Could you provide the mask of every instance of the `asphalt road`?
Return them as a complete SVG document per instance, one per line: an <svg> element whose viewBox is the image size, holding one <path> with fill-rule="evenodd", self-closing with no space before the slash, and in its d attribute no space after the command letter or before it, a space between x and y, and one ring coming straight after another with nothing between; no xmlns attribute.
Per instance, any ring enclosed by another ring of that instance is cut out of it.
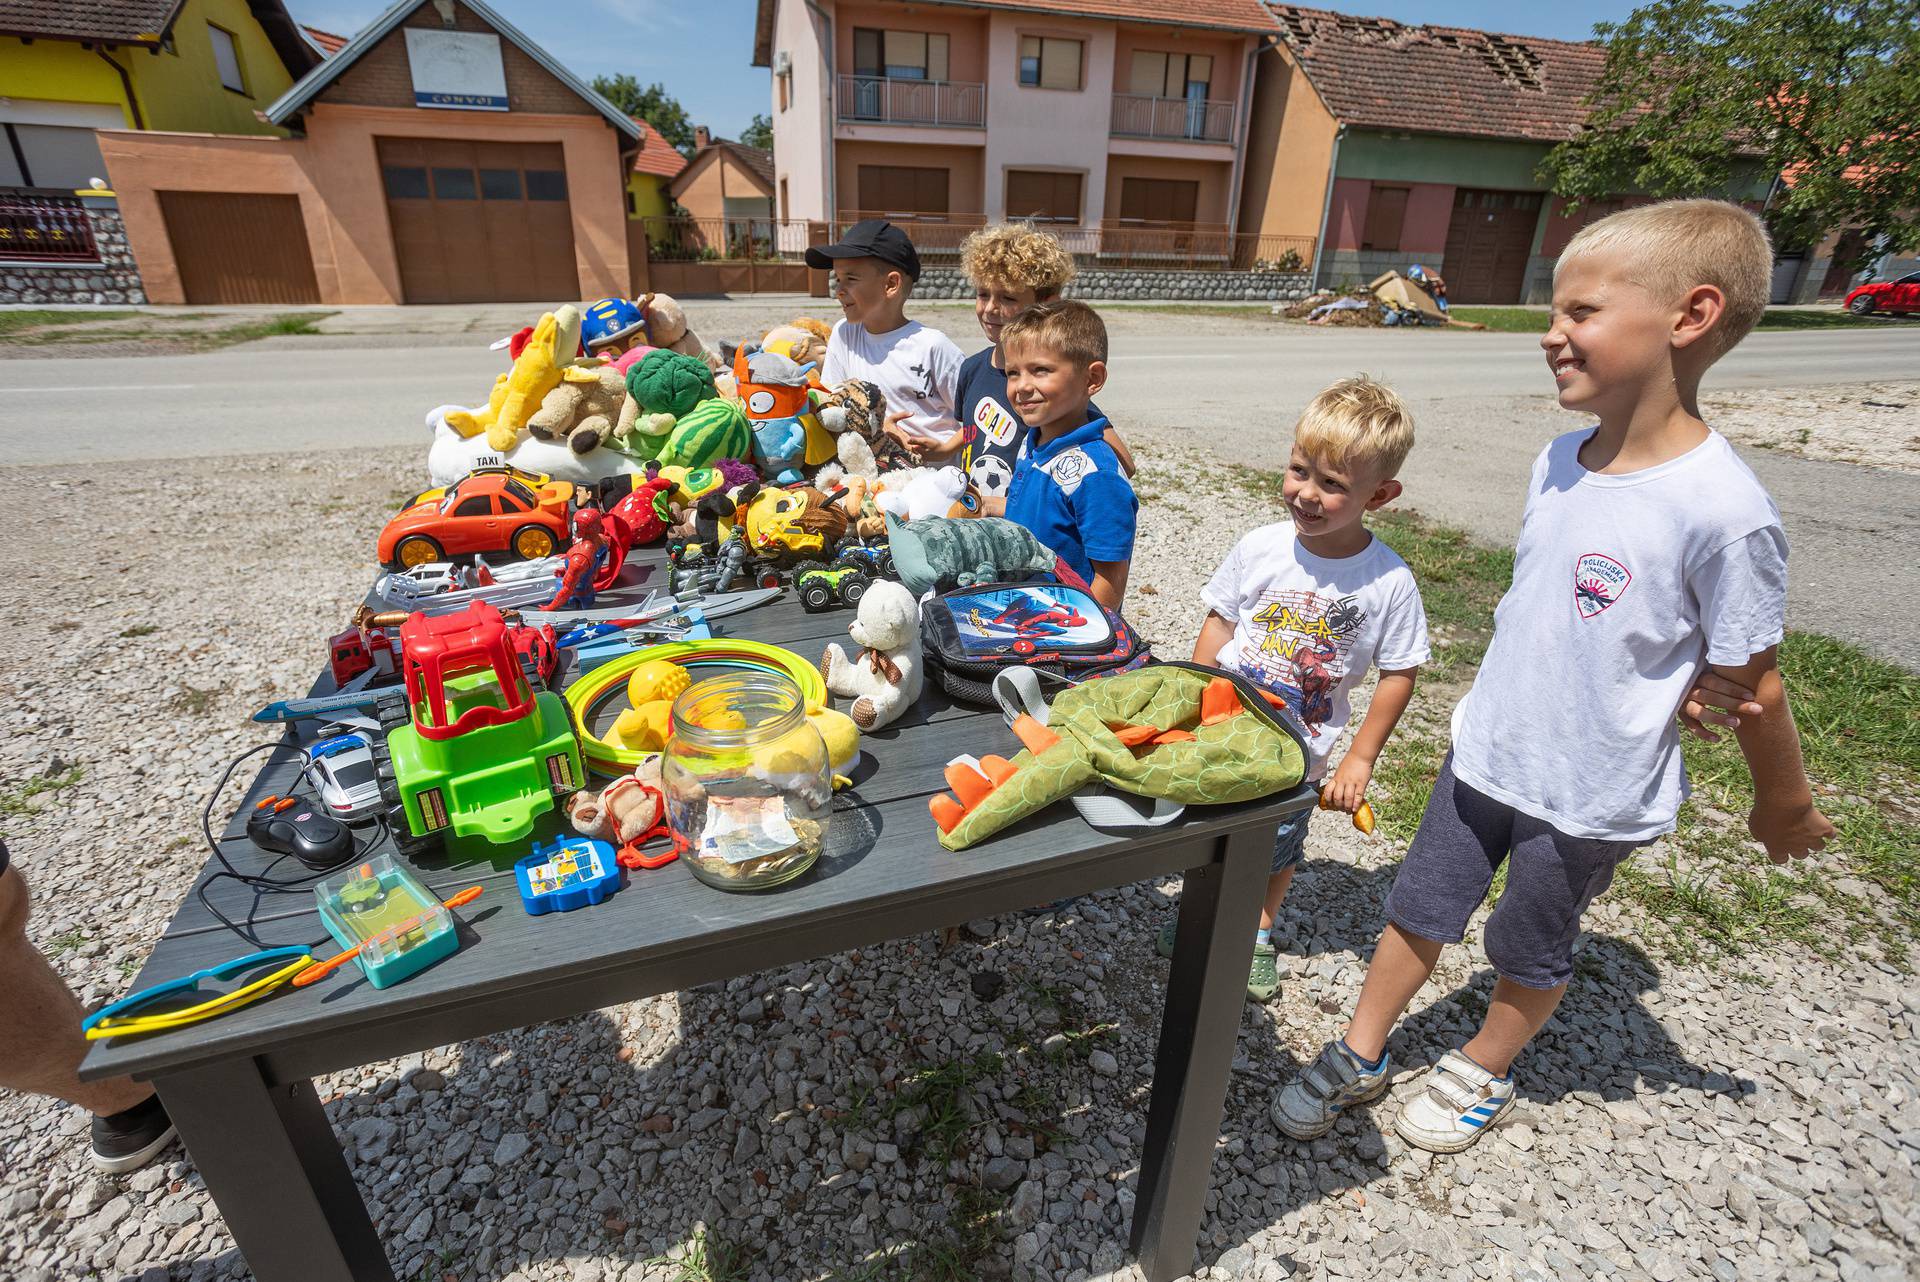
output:
<svg viewBox="0 0 1920 1282"><path fill-rule="evenodd" d="M1531 336L1260 327L1216 316L1174 316L1115 325L1110 385L1100 400L1140 448L1158 437L1204 448L1227 460L1272 468L1284 458L1296 409L1331 378L1361 370L1391 382L1414 405L1420 440L1405 472L1406 504L1494 542L1510 542L1517 528L1529 465L1543 442L1580 421L1558 410L1536 341ZM477 403L503 363L484 336L434 335L417 345L396 333L385 337L282 338L195 356L42 358L0 361L0 458L15 464L156 461L233 454L428 442L423 413L439 403ZM1920 477L1750 450L1743 452L1782 507L1793 548L1790 618L1795 626L1835 634L1920 670ZM1885 329L1754 334L1713 371L1706 390L1829 384L1913 376L1920 367L1920 325ZM957 331L972 318L948 311L940 321Z"/></svg>

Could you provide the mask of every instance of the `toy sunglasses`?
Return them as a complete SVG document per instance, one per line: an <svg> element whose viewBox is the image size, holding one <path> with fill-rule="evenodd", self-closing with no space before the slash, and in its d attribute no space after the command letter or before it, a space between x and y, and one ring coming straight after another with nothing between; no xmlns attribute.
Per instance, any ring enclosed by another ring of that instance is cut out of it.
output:
<svg viewBox="0 0 1920 1282"><path fill-rule="evenodd" d="M242 956L124 997L96 1011L83 1022L83 1030L88 1040L184 1027L227 1012L254 1001L291 981L294 976L315 963L311 950L304 946L282 946ZM198 991L203 982L231 979L277 964L274 970L237 988L192 1005L145 1014L132 1013L169 998Z"/></svg>

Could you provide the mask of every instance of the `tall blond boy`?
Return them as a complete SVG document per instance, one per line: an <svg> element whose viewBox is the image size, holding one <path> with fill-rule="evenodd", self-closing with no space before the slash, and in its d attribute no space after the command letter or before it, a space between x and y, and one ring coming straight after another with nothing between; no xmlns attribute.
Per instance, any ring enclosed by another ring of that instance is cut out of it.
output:
<svg viewBox="0 0 1920 1282"><path fill-rule="evenodd" d="M1551 441L1534 465L1511 586L1496 612L1494 637L1473 686L1453 715L1452 748L1388 899L1385 927L1348 1029L1274 1099L1273 1122L1297 1140L1325 1134L1344 1110L1388 1088L1387 1037L1449 943L1457 943L1503 862L1508 879L1483 935L1497 980L1479 1033L1445 1054L1405 1100L1394 1127L1409 1144L1440 1153L1466 1149L1514 1107L1513 1060L1542 1028L1565 993L1583 912L1631 851L1671 830L1687 788L1674 715L1702 670L1755 693L1734 729L1756 789L1748 828L1777 863L1819 850L1834 830L1814 804L1775 655L1783 635L1787 548L1777 508L1752 472L1701 418L1697 398L1702 375L1754 327L1767 300L1773 254L1765 231L1753 214L1722 201L1686 200L1630 208L1576 234L1556 264L1551 328L1541 341L1563 407L1592 414L1598 421Z"/></svg>

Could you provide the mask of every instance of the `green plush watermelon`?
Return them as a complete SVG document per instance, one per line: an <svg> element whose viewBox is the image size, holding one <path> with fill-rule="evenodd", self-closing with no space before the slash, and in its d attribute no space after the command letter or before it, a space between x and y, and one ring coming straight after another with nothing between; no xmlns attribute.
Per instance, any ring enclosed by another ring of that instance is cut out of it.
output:
<svg viewBox="0 0 1920 1282"><path fill-rule="evenodd" d="M747 459L752 457L752 439L748 420L740 407L731 401L715 397L700 402L678 420L665 446L658 455L658 462L667 466L704 467L724 458Z"/></svg>

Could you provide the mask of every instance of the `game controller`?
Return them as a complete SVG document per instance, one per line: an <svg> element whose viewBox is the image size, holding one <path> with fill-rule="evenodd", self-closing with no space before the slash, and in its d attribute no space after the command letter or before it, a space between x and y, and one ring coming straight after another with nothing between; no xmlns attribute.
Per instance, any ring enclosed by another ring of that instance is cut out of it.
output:
<svg viewBox="0 0 1920 1282"><path fill-rule="evenodd" d="M246 824L247 836L259 847L270 852L292 855L312 868L327 868L344 861L353 854L353 836L346 826L298 798L270 796L257 803Z"/></svg>

